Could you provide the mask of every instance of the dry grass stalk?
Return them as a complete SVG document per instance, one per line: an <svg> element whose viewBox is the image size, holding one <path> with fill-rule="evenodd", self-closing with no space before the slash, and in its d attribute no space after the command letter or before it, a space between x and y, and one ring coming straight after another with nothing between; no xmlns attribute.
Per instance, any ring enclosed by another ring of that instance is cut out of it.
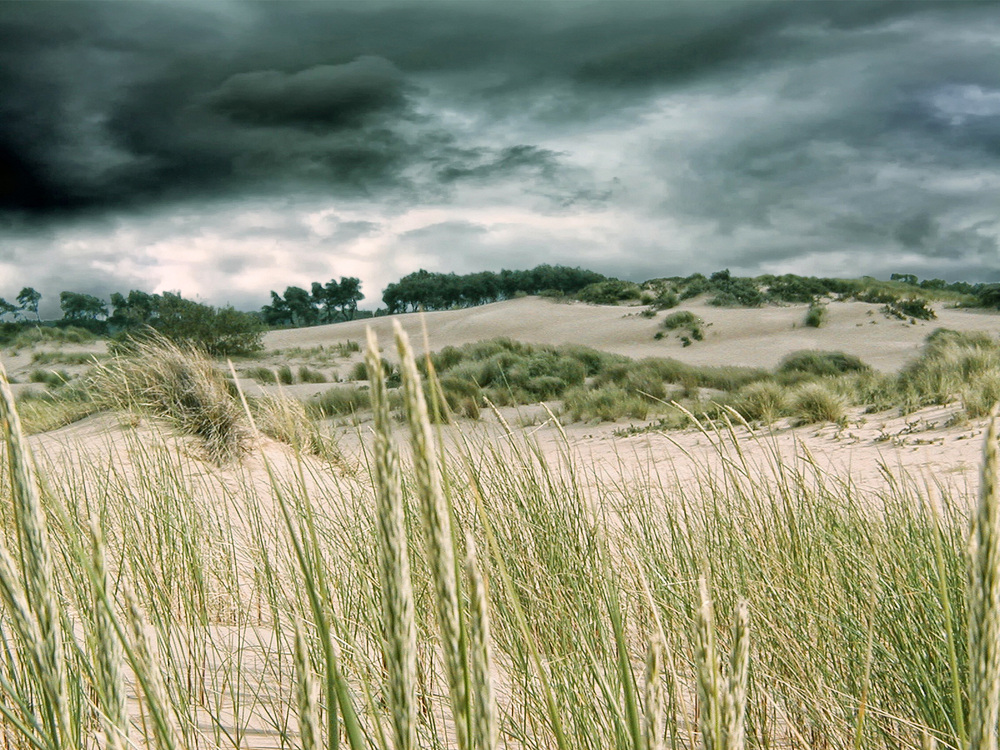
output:
<svg viewBox="0 0 1000 750"><path fill-rule="evenodd" d="M64 660L60 605L54 583L53 562L45 515L31 461L26 449L14 399L5 370L0 366L0 423L4 427L13 493L15 518L20 540L23 569L23 590L17 579L16 569L5 548L6 558L1 564L5 598L12 613L21 623L22 637L30 635L39 638L33 645L38 677L45 697L45 710L52 740L56 746L73 746L76 733L69 717L69 691ZM33 633L29 624L32 620L35 625Z"/></svg>
<svg viewBox="0 0 1000 750"><path fill-rule="evenodd" d="M645 736L647 750L663 750L665 746L664 741L664 733L666 714L666 705L663 679L665 652L665 644L658 630L651 635L647 651L645 681Z"/></svg>
<svg viewBox="0 0 1000 750"><path fill-rule="evenodd" d="M417 680L415 616L403 503L402 484L398 455L392 440L392 424L383 367L375 334L369 329L366 356L374 417L374 469L377 504L376 523L378 538L379 567L382 587L382 605L384 629L383 647L388 673L387 699L392 719L394 746L398 750L408 750L416 746L416 719L415 700Z"/></svg>
<svg viewBox="0 0 1000 750"><path fill-rule="evenodd" d="M394 321L394 330L400 361L407 416L412 439L415 482L426 538L426 545L435 588L435 603L455 727L458 750L468 749L468 700L459 610L459 600L451 522L451 510L442 488L439 461L428 412L412 348L398 321Z"/></svg>
<svg viewBox="0 0 1000 750"><path fill-rule="evenodd" d="M969 572L967 601L969 629L969 688L970 704L969 727L969 746L971 750L996 750L998 717L1000 706L1000 491L998 477L997 411L994 407L986 434L978 509L973 514L969 545Z"/></svg>
<svg viewBox="0 0 1000 750"><path fill-rule="evenodd" d="M110 589L110 577L107 569L103 536L98 518L93 517L90 524L93 573L92 581L94 621L93 650L96 662L95 681L100 702L101 719L109 750L118 750L128 743L128 725L124 676L124 659L120 640L108 607L113 600Z"/></svg>
<svg viewBox="0 0 1000 750"><path fill-rule="evenodd" d="M699 720L703 743L705 750L725 750L723 715L725 700L722 688L722 679L715 634L714 609L708 590L706 581L703 576L699 581L700 604L696 614L695 641L695 658L697 673L698 696L701 706Z"/></svg>
<svg viewBox="0 0 1000 750"><path fill-rule="evenodd" d="M296 677L296 694L299 719L300 747L304 750L316 750L319 746L318 713L316 696L318 688L313 675L309 654L300 619L296 616L294 623L294 653Z"/></svg>
<svg viewBox="0 0 1000 750"><path fill-rule="evenodd" d="M742 750L745 742L745 723L749 665L749 607L747 601L741 601L737 608L735 621L733 627L733 643L730 662L730 670L729 689L726 704L726 743L728 750Z"/></svg>
<svg viewBox="0 0 1000 750"><path fill-rule="evenodd" d="M126 585L123 590L127 611L129 628L131 632L131 651L130 655L133 670L142 687L153 725L153 735L160 750L174 750L181 746L178 740L176 730L170 718L170 709L171 703L162 676L162 671L157 654L156 645L147 629L148 623L131 588Z"/></svg>
<svg viewBox="0 0 1000 750"><path fill-rule="evenodd" d="M714 609L705 578L699 580L700 605L696 614L695 651L698 685L698 696L701 703L700 727L705 750L743 750L745 743L745 728L749 659L749 610L746 602L741 602L738 606L734 625L729 680L724 680L715 635Z"/></svg>
<svg viewBox="0 0 1000 750"><path fill-rule="evenodd" d="M467 553L465 565L469 589L471 615L470 636L473 745L484 750L493 750L498 746L499 732L497 710L492 674L493 663L491 645L488 586L479 566L473 536L467 535Z"/></svg>

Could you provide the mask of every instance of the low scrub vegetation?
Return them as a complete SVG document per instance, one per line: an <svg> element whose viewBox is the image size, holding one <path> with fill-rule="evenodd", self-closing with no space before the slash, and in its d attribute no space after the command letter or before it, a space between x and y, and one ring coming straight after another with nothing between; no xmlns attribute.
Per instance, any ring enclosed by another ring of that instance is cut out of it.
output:
<svg viewBox="0 0 1000 750"><path fill-rule="evenodd" d="M399 339L411 459L396 447L377 350L370 352L375 423L369 445L371 472L362 479L317 471L321 487L273 472L264 491L250 478L202 472L179 452L131 445L133 467L125 472L114 456L87 466L51 465L37 482L7 387L0 388L0 424L6 443L0 489L6 531L0 537L0 577L5 647L0 696L10 746L58 749L122 745L166 748L239 747L262 732L301 747L626 748L743 750L784 746L889 748L990 746L1000 672L995 656L1000 543L996 426L988 428L979 501L944 486L936 498L919 482L891 475L881 490L858 487L802 458L767 451L750 472L740 446L706 430L719 452L711 466L694 465L694 482L652 473L615 481L570 458L552 467L532 441L512 436L447 453L437 444L408 343Z"/></svg>
<svg viewBox="0 0 1000 750"><path fill-rule="evenodd" d="M828 313L827 306L821 303L813 302L808 309L804 322L807 327L819 328L825 323Z"/></svg>

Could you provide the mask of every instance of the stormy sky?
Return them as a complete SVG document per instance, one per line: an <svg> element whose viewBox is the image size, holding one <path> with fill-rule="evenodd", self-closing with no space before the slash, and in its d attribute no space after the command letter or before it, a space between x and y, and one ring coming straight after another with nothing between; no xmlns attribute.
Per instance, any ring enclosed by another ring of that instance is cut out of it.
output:
<svg viewBox="0 0 1000 750"><path fill-rule="evenodd" d="M588 0L419 2L37 2L0 3L0 296L12 297L26 284L43 292L43 313L57 314L58 291L176 291L207 302L253 309L268 301L268 290L357 275L373 308L385 284L419 268L459 272L563 263L634 279L715 271L885 277L895 271L953 280L1000 281L1000 6L994 2L644 2Z"/></svg>

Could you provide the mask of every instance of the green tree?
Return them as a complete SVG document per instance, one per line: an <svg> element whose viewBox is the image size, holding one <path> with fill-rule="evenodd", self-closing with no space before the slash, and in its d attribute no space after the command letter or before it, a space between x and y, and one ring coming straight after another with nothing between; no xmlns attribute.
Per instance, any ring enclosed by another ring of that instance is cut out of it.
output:
<svg viewBox="0 0 1000 750"><path fill-rule="evenodd" d="M330 281L325 288L329 305L334 309L338 310L344 320L353 320L356 314L358 302L364 299L364 295L361 291L361 280L355 277L341 277L340 282Z"/></svg>
<svg viewBox="0 0 1000 750"><path fill-rule="evenodd" d="M5 299L0 296L0 318L7 314L11 314L12 313L16 315L18 307L12 304Z"/></svg>
<svg viewBox="0 0 1000 750"><path fill-rule="evenodd" d="M95 321L108 315L107 305L99 298L88 294L63 291L60 295L60 306L63 312L63 319L70 321Z"/></svg>
<svg viewBox="0 0 1000 750"><path fill-rule="evenodd" d="M27 311L32 313L36 316L36 321L40 322L40 318L38 314L38 307L42 295L33 288L29 287L25 287L20 292L16 298L21 311Z"/></svg>

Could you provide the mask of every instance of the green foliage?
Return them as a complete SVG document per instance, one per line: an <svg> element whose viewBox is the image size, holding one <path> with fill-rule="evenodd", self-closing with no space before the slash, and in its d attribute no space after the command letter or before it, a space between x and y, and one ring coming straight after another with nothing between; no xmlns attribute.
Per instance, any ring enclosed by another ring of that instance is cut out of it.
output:
<svg viewBox="0 0 1000 750"><path fill-rule="evenodd" d="M29 375L29 383L35 383L44 384L52 388L60 387L66 384L70 379L69 374L64 370L57 371L52 370L34 369Z"/></svg>
<svg viewBox="0 0 1000 750"><path fill-rule="evenodd" d="M802 377L819 377L834 376L854 372L863 372L869 370L869 366L855 356L836 351L802 350L787 355L780 364L776 373L787 381L793 381Z"/></svg>
<svg viewBox="0 0 1000 750"><path fill-rule="evenodd" d="M87 321L95 321L108 315L107 305L99 298L89 294L79 293L64 290L60 295L60 306L63 312L64 320L76 322Z"/></svg>
<svg viewBox="0 0 1000 750"><path fill-rule="evenodd" d="M256 366L245 369L242 373L244 377L249 378L263 385L273 385L278 382L275 372L269 368L261 366Z"/></svg>
<svg viewBox="0 0 1000 750"><path fill-rule="evenodd" d="M639 300L642 288L636 283L614 279L611 279L590 284L577 293L577 299L586 303L608 305L624 301Z"/></svg>
<svg viewBox="0 0 1000 750"><path fill-rule="evenodd" d="M294 376L290 366L286 365L282 365L277 370L275 374L278 383L284 385L292 385L294 382Z"/></svg>
<svg viewBox="0 0 1000 750"><path fill-rule="evenodd" d="M384 291L382 298L389 315L418 309L438 310L472 306L514 298L519 295L559 292L565 295L575 294L588 285L607 280L602 274L581 269L546 265L523 271L503 270L499 273L481 272L463 275L434 273L422 269L388 285Z"/></svg>
<svg viewBox="0 0 1000 750"><path fill-rule="evenodd" d="M886 304L883 310L886 314L891 315L902 320L909 318L924 320L932 320L937 318L936 312L930 306L925 299L919 298L909 298L901 300L894 300Z"/></svg>
<svg viewBox="0 0 1000 750"><path fill-rule="evenodd" d="M614 385L606 385L597 388L577 387L567 392L564 399L564 410L574 421L614 421L622 418L645 419L649 412L649 403L646 399L631 393L624 388Z"/></svg>
<svg viewBox="0 0 1000 750"><path fill-rule="evenodd" d="M663 328L669 331L675 331L680 330L679 336L685 347L689 346L692 340L701 341L704 337L704 321L693 313L689 311L678 311L665 316L663 323Z"/></svg>
<svg viewBox="0 0 1000 750"><path fill-rule="evenodd" d="M59 327L28 325L13 325L6 342L14 351L42 344L82 344L89 343L95 340L95 335L87 329L75 326Z"/></svg>
<svg viewBox="0 0 1000 750"><path fill-rule="evenodd" d="M825 323L827 312L827 307L823 304L814 302L810 306L807 312L804 323L808 327L819 328Z"/></svg>
<svg viewBox="0 0 1000 750"><path fill-rule="evenodd" d="M703 323L702 319L697 316L693 313L685 310L669 314L664 319L662 324L665 329L670 330L675 330L679 328L692 328L701 326Z"/></svg>
<svg viewBox="0 0 1000 750"><path fill-rule="evenodd" d="M261 307L261 317L270 326L293 326L300 327L332 322L353 320L356 316L358 302L364 299L360 279L353 277L341 277L340 281L332 280L325 284L313 282L310 291L294 286L287 287L283 296L271 290L271 304Z"/></svg>
<svg viewBox="0 0 1000 750"><path fill-rule="evenodd" d="M114 311L107 323L118 332L117 340L120 344L131 338L141 338L152 330L160 336L184 346L198 346L214 356L247 356L262 350L263 327L256 317L229 307L217 308L186 299L177 294L152 295L134 290L126 297L116 293L111 296Z"/></svg>
<svg viewBox="0 0 1000 750"><path fill-rule="evenodd" d="M988 394L992 386L990 380L994 373L1000 371L1000 343L988 335L980 333L962 333L945 329L936 329L927 339L919 357L901 370L898 376L897 389L903 401L902 405L909 410L932 404L945 404L961 394L972 406L972 411L978 414L980 410L976 403L977 393Z"/></svg>
<svg viewBox="0 0 1000 750"><path fill-rule="evenodd" d="M758 381L745 386L737 392L733 407L747 420L751 422L760 421L768 425L786 413L789 402L788 394L785 387L778 383L771 381Z"/></svg>
<svg viewBox="0 0 1000 750"><path fill-rule="evenodd" d="M370 392L367 388L351 387L333 387L306 402L307 411L314 417L326 417L350 415L371 408Z"/></svg>
<svg viewBox="0 0 1000 750"><path fill-rule="evenodd" d="M789 409L792 415L801 424L809 424L827 421L838 422L842 420L845 414L843 401L839 395L823 384L816 382L808 382L801 385L793 392Z"/></svg>
<svg viewBox="0 0 1000 750"><path fill-rule="evenodd" d="M299 382L304 383L323 383L327 382L327 378L323 373L304 365L299 367L297 374Z"/></svg>

